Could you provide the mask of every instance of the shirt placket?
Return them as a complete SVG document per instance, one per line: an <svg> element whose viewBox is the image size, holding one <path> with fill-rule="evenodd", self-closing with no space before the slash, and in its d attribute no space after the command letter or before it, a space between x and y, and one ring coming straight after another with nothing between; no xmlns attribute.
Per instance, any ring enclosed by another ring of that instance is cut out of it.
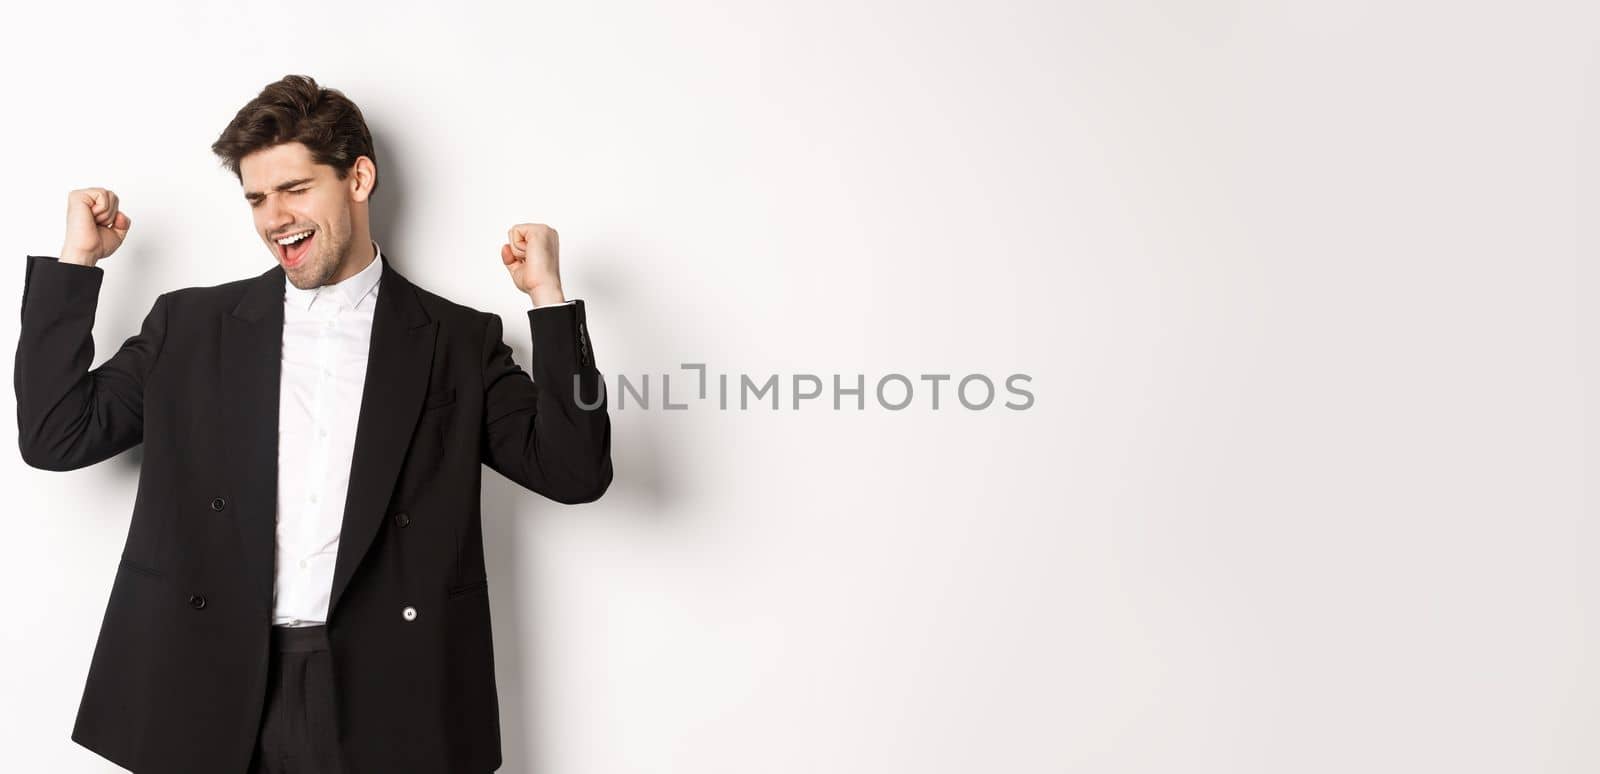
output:
<svg viewBox="0 0 1600 774"><path fill-rule="evenodd" d="M313 554L321 549L324 539L317 529L323 522L324 498L330 473L330 420L340 410L338 396L338 340L334 334L342 306L333 293L322 293L313 301L313 308L320 308L316 345L318 373L312 406L311 449L310 469L315 474L303 505L309 518L303 521L304 532L299 536L303 554L298 558L296 569L303 573L310 571L312 562L318 560Z"/></svg>

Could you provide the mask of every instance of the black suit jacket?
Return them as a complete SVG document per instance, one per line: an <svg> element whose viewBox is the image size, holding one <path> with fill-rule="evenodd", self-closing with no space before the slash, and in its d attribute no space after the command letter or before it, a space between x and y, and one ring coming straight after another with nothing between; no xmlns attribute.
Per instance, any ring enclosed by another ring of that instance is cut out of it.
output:
<svg viewBox="0 0 1600 774"><path fill-rule="evenodd" d="M265 703L274 572L277 446L284 274L278 265L255 277L214 286L184 288L160 294L137 334L94 370L92 328L104 270L28 255L14 376L20 451L27 464L52 471L94 465L143 441L144 454L132 516L72 733L72 740L138 774L245 774ZM349 774L485 774L501 764L500 734L480 512L481 465L557 502L575 504L599 499L612 479L609 414L586 328L583 302L528 310L533 342L532 378L513 361L498 316L453 303L409 282L385 256L327 620L338 703L339 734Z"/></svg>

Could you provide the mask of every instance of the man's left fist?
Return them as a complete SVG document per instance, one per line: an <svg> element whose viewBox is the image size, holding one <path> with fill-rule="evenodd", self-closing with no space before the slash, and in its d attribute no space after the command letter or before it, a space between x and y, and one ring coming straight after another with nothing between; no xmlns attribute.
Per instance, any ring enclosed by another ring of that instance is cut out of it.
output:
<svg viewBox="0 0 1600 774"><path fill-rule="evenodd" d="M558 259L559 247L557 231L544 224L526 223L513 226L508 232L508 243L502 246L502 260L517 288L531 297L536 306L565 302L561 285Z"/></svg>

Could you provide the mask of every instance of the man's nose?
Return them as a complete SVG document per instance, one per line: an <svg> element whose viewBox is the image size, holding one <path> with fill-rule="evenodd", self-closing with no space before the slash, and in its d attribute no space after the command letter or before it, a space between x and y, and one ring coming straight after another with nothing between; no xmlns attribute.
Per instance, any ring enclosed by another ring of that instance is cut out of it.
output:
<svg viewBox="0 0 1600 774"><path fill-rule="evenodd" d="M263 205L269 208L268 216L269 234L276 236L281 236L283 230L288 228L294 224L294 218L292 214L275 203L270 203Z"/></svg>

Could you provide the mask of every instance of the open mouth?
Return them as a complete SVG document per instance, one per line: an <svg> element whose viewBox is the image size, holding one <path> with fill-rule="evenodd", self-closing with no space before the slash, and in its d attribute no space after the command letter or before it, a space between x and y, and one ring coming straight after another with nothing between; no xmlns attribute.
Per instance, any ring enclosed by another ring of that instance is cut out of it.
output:
<svg viewBox="0 0 1600 774"><path fill-rule="evenodd" d="M308 252L311 244L315 237L315 230L300 231L275 240L278 246L281 261L285 267L297 266Z"/></svg>

